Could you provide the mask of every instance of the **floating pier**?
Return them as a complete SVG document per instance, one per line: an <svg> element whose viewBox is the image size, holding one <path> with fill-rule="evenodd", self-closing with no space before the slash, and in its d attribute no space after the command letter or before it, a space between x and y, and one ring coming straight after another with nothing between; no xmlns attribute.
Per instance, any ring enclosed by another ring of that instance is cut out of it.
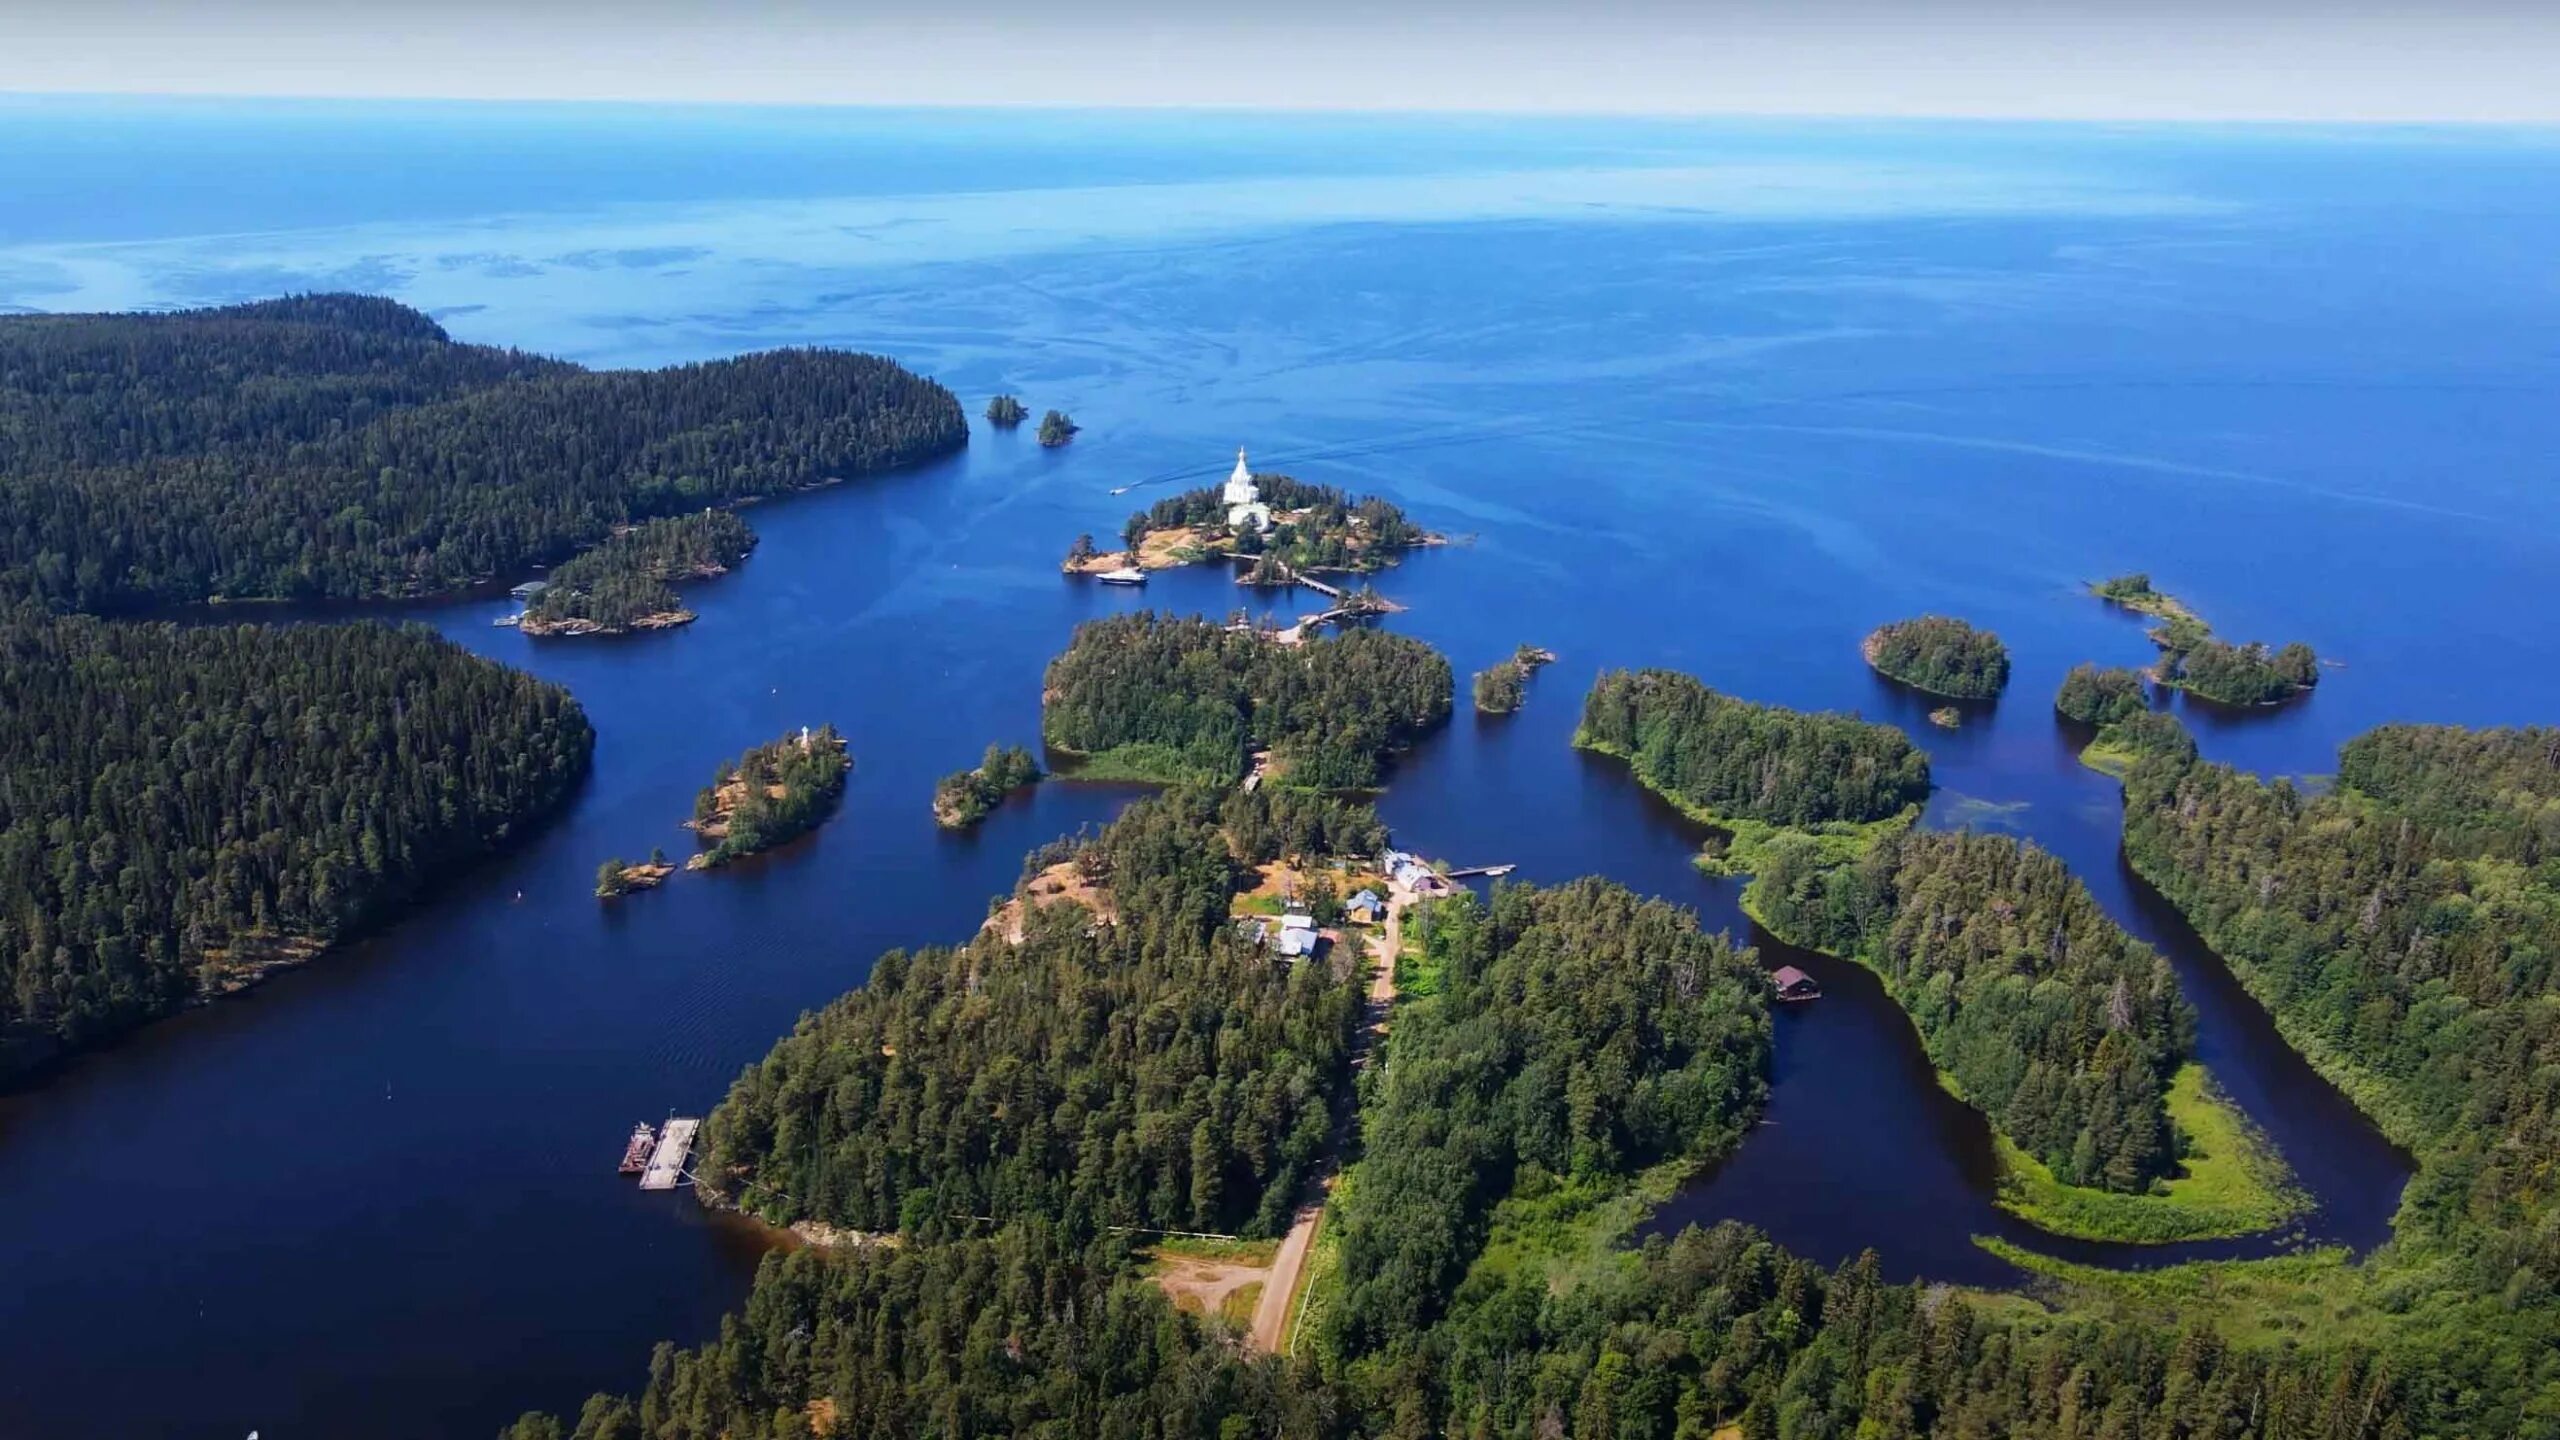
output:
<svg viewBox="0 0 2560 1440"><path fill-rule="evenodd" d="M1443 878L1454 879L1473 877L1498 877L1507 875L1516 869L1516 863L1503 863L1497 864L1459 868L1446 871Z"/></svg>
<svg viewBox="0 0 2560 1440"><path fill-rule="evenodd" d="M640 1183L641 1190L669 1190L675 1188L684 1175L692 1141L702 1122L697 1117L675 1117L666 1123Z"/></svg>

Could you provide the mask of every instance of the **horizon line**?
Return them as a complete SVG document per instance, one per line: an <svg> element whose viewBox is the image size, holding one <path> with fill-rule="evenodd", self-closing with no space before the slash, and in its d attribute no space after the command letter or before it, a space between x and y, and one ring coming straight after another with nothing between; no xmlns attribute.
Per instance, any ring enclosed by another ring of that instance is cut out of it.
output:
<svg viewBox="0 0 2560 1440"><path fill-rule="evenodd" d="M523 94L365 93L332 91L130 90L0 88L0 103L35 101L171 102L484 107L527 106L574 108L644 107L708 110L918 113L1097 114L1577 121L1706 121L2050 125L2117 127L2513 131L2560 131L2560 117L2368 116L2301 113L2258 114L2086 113L2000 111L1663 108L1499 108L1301 104L1235 104L1186 100L1091 102L1044 100L869 101L792 98Z"/></svg>

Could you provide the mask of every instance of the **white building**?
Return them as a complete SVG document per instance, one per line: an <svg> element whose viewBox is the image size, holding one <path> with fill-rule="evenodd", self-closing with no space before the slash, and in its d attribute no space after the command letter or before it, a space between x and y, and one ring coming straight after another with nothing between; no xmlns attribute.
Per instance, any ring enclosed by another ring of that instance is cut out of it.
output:
<svg viewBox="0 0 2560 1440"><path fill-rule="evenodd" d="M1258 531L1269 530L1271 523L1269 508L1260 501L1258 489L1248 465L1245 450L1240 446L1236 464L1224 486L1222 498L1227 508L1227 522L1230 529L1241 530L1249 527Z"/></svg>

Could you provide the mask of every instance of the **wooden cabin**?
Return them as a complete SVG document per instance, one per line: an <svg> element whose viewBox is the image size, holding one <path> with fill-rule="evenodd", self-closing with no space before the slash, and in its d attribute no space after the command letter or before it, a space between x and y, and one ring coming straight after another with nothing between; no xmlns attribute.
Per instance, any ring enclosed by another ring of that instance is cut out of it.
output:
<svg viewBox="0 0 2560 1440"><path fill-rule="evenodd" d="M1803 1001L1817 998L1821 995L1820 987L1813 977L1797 967L1790 965L1779 967L1771 976L1777 999L1782 1002Z"/></svg>

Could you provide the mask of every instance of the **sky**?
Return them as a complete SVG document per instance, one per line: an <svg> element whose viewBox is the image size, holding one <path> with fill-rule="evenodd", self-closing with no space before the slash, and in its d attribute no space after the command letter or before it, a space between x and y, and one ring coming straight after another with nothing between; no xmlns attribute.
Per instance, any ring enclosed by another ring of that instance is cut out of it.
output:
<svg viewBox="0 0 2560 1440"><path fill-rule="evenodd" d="M2560 0L1719 0L1296 0L1245 8L1204 0L831 0L0 0L0 91L894 105L1193 106L1300 109L2272 120L2560 122Z"/></svg>

